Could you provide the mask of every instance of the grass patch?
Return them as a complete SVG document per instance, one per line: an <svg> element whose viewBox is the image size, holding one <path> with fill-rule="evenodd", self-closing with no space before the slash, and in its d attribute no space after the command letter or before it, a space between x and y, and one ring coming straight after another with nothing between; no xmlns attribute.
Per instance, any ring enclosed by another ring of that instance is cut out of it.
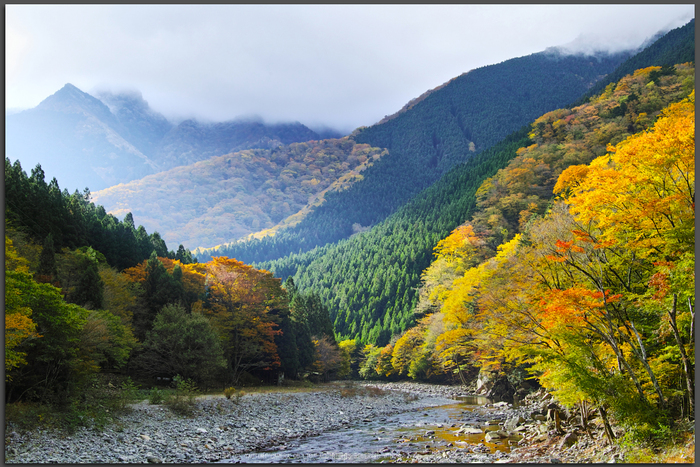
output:
<svg viewBox="0 0 700 467"><path fill-rule="evenodd" d="M174 378L175 387L175 391L164 398L164 404L172 411L177 414L185 416L193 416L195 407L195 399L199 392L194 382L190 379L181 378L179 375Z"/></svg>
<svg viewBox="0 0 700 467"><path fill-rule="evenodd" d="M5 405L5 411L6 429L31 430L41 428L73 432L80 427L86 427L101 430L115 421L115 417L130 410L129 404L138 400L142 393L129 378L124 378L117 375L99 375L78 394L71 399L60 405L41 404L36 402L18 402Z"/></svg>
<svg viewBox="0 0 700 467"><path fill-rule="evenodd" d="M376 386L354 384L351 382L345 382L340 387L340 396L344 398L351 397L381 397L387 394L389 391Z"/></svg>
<svg viewBox="0 0 700 467"><path fill-rule="evenodd" d="M673 439L669 439L665 445L658 444L654 446L647 445L635 445L625 444L623 462L633 464L642 463L646 464L669 463L695 463L695 437L693 432L685 432L679 433Z"/></svg>

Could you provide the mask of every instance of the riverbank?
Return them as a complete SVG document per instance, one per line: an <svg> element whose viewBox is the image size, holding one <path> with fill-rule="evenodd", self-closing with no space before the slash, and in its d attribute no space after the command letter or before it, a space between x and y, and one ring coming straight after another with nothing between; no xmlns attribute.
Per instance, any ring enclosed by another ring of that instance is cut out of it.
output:
<svg viewBox="0 0 700 467"><path fill-rule="evenodd" d="M585 428L582 423L579 409L569 410L559 405L549 393L542 389L531 394L515 405L504 402L488 403L473 409L471 413L471 420L488 420L477 428L487 431L486 441L465 446L465 442L441 443L440 449L428 450L402 458L399 462L412 463L473 463L475 452L484 452L485 447L509 445L508 452L495 452L481 462L496 463L596 463L694 463L695 440L693 424L689 424L683 442L655 454L652 450L621 446L618 442L610 443L605 434L605 423L596 411L587 412ZM413 383L390 383L384 387L408 391L422 391L427 393L460 396L465 395L451 387L424 385ZM617 441L625 434L621 429L611 427L612 434ZM466 433L473 426L471 422L455 433Z"/></svg>
<svg viewBox="0 0 700 467"><path fill-rule="evenodd" d="M71 434L41 429L21 433L8 426L6 432L5 463L58 463L63 464L86 463L198 463L223 461L235 455L308 437L381 416L450 402L441 395L426 393L416 394L353 383L349 385L329 385L317 391L299 392L250 393L242 397L238 405L222 396L204 398L197 401L194 416L190 418L179 417L163 406L144 403L134 404L129 412L119 416L116 423L103 430L82 428Z"/></svg>
<svg viewBox="0 0 700 467"><path fill-rule="evenodd" d="M380 453L384 462L417 463L603 463L625 462L625 452L616 446L606 444L600 421L592 417L584 431L577 424L575 414L565 413L544 390L531 395L515 407L504 402L481 405L465 412L458 422L442 427L442 421L432 420L428 408L454 403L455 399L471 396L464 388L407 382L395 383L345 383L327 384L307 392L283 391L245 394L237 404L220 396L210 396L197 400L194 417L186 418L174 414L163 405L134 404L129 412L118 417L117 422L103 430L83 428L71 434L49 430L17 431L11 426L6 427L5 463L197 463L246 461L245 453L273 449L282 452L319 434L360 425L382 424L389 417L402 413L421 412L421 436L411 439L391 439L380 452L373 451L373 460ZM314 462L361 463L360 457L336 458L331 456ZM432 424L450 432L450 440L432 435ZM377 439L385 436L379 431Z"/></svg>

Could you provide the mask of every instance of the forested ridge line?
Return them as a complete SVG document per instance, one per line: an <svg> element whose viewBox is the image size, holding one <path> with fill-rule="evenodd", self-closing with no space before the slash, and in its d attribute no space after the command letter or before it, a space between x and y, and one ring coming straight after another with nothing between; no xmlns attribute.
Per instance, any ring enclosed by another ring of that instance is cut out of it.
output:
<svg viewBox="0 0 700 467"><path fill-rule="evenodd" d="M660 68L630 76L607 88L603 94L589 103L571 110L562 109L545 114L534 122L529 131L523 130L502 143L459 166L379 225L350 239L278 260L258 264L283 278L292 275L300 290L312 290L328 303L337 334L343 338L357 338L364 343L386 344L390 338L413 324L420 275L430 262L434 246L452 229L473 216L480 220L479 225L493 255L501 243L516 234L531 217L543 214L549 204L556 178L569 165L588 161L605 153L607 144L614 144L640 129L647 128L665 105L688 94L694 85L694 69L686 64L672 68ZM539 146L543 155L537 161L518 157L518 152L534 143ZM486 181L513 160L517 163L498 177L506 179L499 184ZM478 200L488 194L489 200Z"/></svg>
<svg viewBox="0 0 700 467"><path fill-rule="evenodd" d="M185 166L178 167L96 192L93 197L112 213L121 216L130 211L136 219L143 219L146 228L162 232L166 241L178 241L193 248L210 247L228 242L233 238L243 238L255 233L263 236L265 231L283 224L292 224L299 222L305 209L323 202L326 191L343 190L363 177L364 172L387 152L346 138L339 139L313 140L268 148L248 149L214 157ZM199 254L202 261L210 259Z"/></svg>
<svg viewBox="0 0 700 467"><path fill-rule="evenodd" d="M628 55L620 54L591 57L567 56L543 52L476 69L453 79L410 108L391 119L371 126L358 128L349 137L356 142L387 149L389 153L363 172L363 178L342 192L328 193L324 202L295 226L278 232L272 237L234 243L200 253L199 260L206 260L212 255L227 255L249 263L271 260L341 240L380 222L450 170L454 166L465 161L496 143L546 111L566 105L580 96L592 82L613 70Z"/></svg>

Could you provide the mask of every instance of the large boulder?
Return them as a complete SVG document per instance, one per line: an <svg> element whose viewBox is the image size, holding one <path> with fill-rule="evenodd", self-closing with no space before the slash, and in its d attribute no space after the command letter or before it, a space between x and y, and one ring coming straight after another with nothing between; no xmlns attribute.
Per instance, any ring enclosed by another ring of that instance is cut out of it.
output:
<svg viewBox="0 0 700 467"><path fill-rule="evenodd" d="M499 401L503 401L511 403L513 402L513 396L516 392L508 380L506 376L501 376L494 380L492 387L485 395L490 399Z"/></svg>
<svg viewBox="0 0 700 467"><path fill-rule="evenodd" d="M488 371L482 368L479 372L477 379L476 388L476 394L480 395L487 394L492 388L498 376L497 372Z"/></svg>

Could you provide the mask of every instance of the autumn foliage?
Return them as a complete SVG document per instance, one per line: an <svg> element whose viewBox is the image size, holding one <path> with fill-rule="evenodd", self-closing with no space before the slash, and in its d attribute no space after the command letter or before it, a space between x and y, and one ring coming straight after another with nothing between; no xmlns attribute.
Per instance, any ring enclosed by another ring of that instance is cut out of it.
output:
<svg viewBox="0 0 700 467"><path fill-rule="evenodd" d="M657 426L666 415L692 416L694 408L694 200L695 147L694 92L654 67L636 72L580 107L550 112L534 122L531 137L536 143L521 149L511 165L483 183L476 196L482 210L437 245L433 264L423 273L419 312L426 317L380 352L377 370L385 374L407 374L408 368L423 361L463 379L463 372L476 368L495 371L521 366L569 406L583 401L608 408L628 426ZM675 95L677 101L656 112L653 106ZM392 351L391 367L380 357ZM677 73L693 72L685 65L676 67ZM659 92L665 84L669 92Z"/></svg>

